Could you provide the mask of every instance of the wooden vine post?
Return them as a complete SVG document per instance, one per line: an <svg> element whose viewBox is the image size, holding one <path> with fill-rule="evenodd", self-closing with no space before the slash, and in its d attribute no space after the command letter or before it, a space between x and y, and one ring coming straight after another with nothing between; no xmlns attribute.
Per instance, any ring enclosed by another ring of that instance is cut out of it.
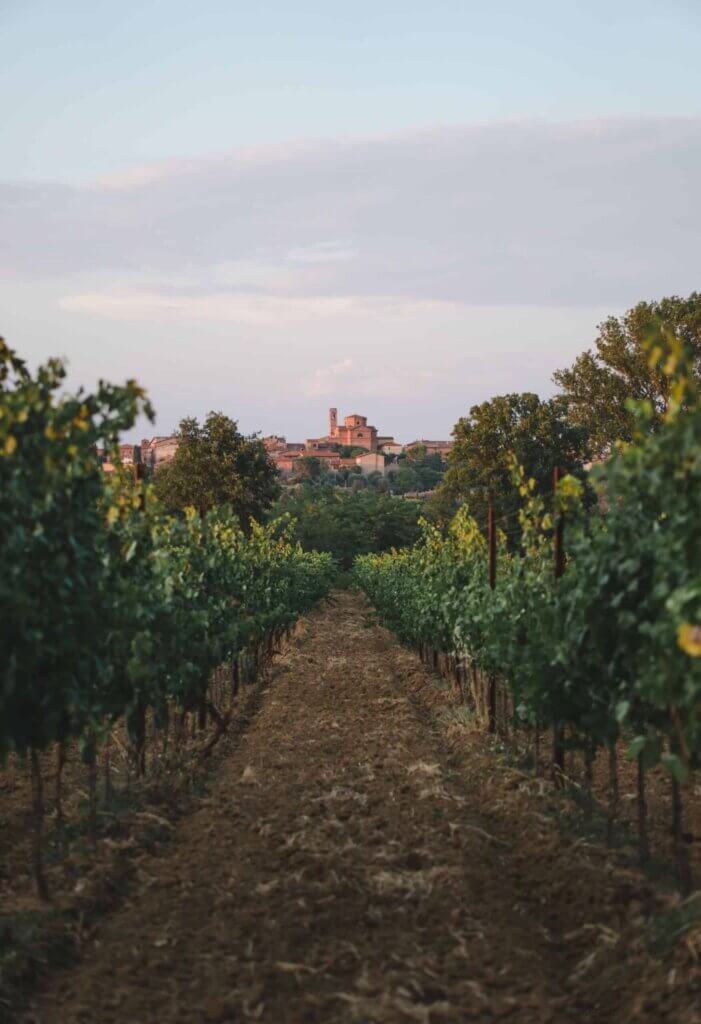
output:
<svg viewBox="0 0 701 1024"><path fill-rule="evenodd" d="M496 584L496 567L497 557L495 516L493 494L490 490L488 501L488 543L489 565L489 588L494 591ZM497 724L496 697L496 679L493 673L488 676L488 732L492 734L496 733Z"/></svg>
<svg viewBox="0 0 701 1024"><path fill-rule="evenodd" d="M637 801L638 823L638 850L640 863L644 865L650 858L650 852L647 823L646 777L643 752L639 752L637 759Z"/></svg>
<svg viewBox="0 0 701 1024"><path fill-rule="evenodd" d="M146 770L146 717L147 707L140 694L134 708L133 717L132 736L134 748L134 757L137 777L144 777ZM134 464L135 480L140 489L139 500L139 507L142 513L145 509L145 496L143 488L143 481L145 477L145 468L139 457L139 461ZM140 558L141 551L137 549L135 558Z"/></svg>
<svg viewBox="0 0 701 1024"><path fill-rule="evenodd" d="M607 845L612 847L614 836L614 827L618 812L619 800L619 790L618 767L616 744L614 739L609 745L609 801L607 817L606 836Z"/></svg>
<svg viewBox="0 0 701 1024"><path fill-rule="evenodd" d="M67 760L66 742L62 738L58 743L56 757L55 790L56 820L58 828L62 831L65 823L63 807L63 784L62 786L63 772Z"/></svg>
<svg viewBox="0 0 701 1024"><path fill-rule="evenodd" d="M672 828L675 869L677 879L684 894L688 895L693 887L693 881L687 841L683 827L683 812L681 787L678 779L673 774L671 779L672 793ZM680 753L680 745L678 740L671 740L671 752L678 757Z"/></svg>
<svg viewBox="0 0 701 1024"><path fill-rule="evenodd" d="M32 860L34 875L38 896L43 901L49 901L49 891L44 871L43 852L43 836L44 814L43 781L39 755L36 749L32 746L30 753L33 822L32 837Z"/></svg>
<svg viewBox="0 0 701 1024"><path fill-rule="evenodd" d="M556 784L561 786L564 778L565 760L565 754L563 730L561 723L553 722L553 742L552 765L553 776ZM564 542L564 516L560 513L556 520L554 536L554 573L556 580L561 578L564 573L565 565ZM561 478L560 468L556 465L553 470L553 506L556 502L558 486Z"/></svg>
<svg viewBox="0 0 701 1024"><path fill-rule="evenodd" d="M230 696L232 701L237 697L239 690L240 668L238 651L232 658L231 669Z"/></svg>

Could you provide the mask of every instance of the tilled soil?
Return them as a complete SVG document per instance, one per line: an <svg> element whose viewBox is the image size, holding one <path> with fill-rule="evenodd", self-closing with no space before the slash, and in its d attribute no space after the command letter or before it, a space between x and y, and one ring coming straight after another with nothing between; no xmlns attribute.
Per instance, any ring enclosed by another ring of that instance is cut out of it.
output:
<svg viewBox="0 0 701 1024"><path fill-rule="evenodd" d="M165 855L146 860L129 901L104 921L80 965L55 975L26 1018L39 1024L184 1024L257 1020L272 1024L477 1021L548 1022L650 1020L695 1022L693 975L643 955L626 936L653 897L640 879L616 874L602 854L589 854L575 838L564 838L509 772L486 770L484 758L467 764L424 699L432 684L416 658L367 620L368 608L356 595L341 593L308 620L306 631L279 661L260 710L198 810L180 825Z"/></svg>

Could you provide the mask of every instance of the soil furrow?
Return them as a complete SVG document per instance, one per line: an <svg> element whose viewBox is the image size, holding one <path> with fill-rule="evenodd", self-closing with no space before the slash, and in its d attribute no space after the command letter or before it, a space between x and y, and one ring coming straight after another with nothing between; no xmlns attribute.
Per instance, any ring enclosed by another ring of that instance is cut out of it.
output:
<svg viewBox="0 0 701 1024"><path fill-rule="evenodd" d="M144 859L132 898L100 927L82 963L55 977L26 1018L40 1024L85 1022L151 1024L260 1020L273 1024L467 1021L560 1022L610 1019L570 981L583 949L562 939L565 929L582 926L580 916L554 909L539 888L545 868L523 849L520 832L497 814L485 813L484 799L413 700L404 675L415 658L366 621L367 609L355 595L342 593L308 620L306 631L279 661L261 708L198 811L183 823L164 857Z"/></svg>

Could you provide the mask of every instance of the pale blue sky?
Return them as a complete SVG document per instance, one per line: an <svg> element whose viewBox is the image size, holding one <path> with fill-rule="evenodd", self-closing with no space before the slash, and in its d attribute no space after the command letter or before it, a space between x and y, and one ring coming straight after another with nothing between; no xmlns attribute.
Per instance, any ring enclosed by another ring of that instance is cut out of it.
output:
<svg viewBox="0 0 701 1024"><path fill-rule="evenodd" d="M554 119L627 114L701 114L701 2L697 0L455 0L357 0L352 4L330 0L197 0L83 0L0 0L0 113L4 178L82 180L133 162L217 152L241 144L296 138L395 131L418 126L534 116Z"/></svg>
<svg viewBox="0 0 701 1024"><path fill-rule="evenodd" d="M503 390L551 390L550 373L591 342L597 320L642 298L700 287L701 0L491 0L421 0L242 2L0 0L0 333L34 361L57 352L69 356L74 380L90 384L96 376L140 376L160 411L158 430L168 430L186 413L202 414L213 405L241 418L243 427L300 436L319 430L327 404L365 406L383 432L445 434L468 405Z"/></svg>

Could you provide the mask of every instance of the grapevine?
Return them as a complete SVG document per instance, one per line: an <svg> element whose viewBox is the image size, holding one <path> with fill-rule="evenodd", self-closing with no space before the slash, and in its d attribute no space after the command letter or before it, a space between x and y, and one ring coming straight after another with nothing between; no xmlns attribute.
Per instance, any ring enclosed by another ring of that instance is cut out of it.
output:
<svg viewBox="0 0 701 1024"><path fill-rule="evenodd" d="M681 786L697 766L701 752L701 546L698 542L698 524L701 520L701 399L690 356L679 338L661 323L649 346L650 363L669 378L670 401L660 426L647 402L630 405L638 426L633 443L619 446L593 474L602 507L594 513L584 507L581 482L567 475L559 484L550 508L517 467L513 467L523 497L521 551L510 554L502 536L497 540L499 572L494 590L489 587L486 544L467 507L459 511L445 536L425 524L423 537L412 550L358 558L354 577L398 637L422 650L430 648L488 677L495 674L508 692L514 723L538 736L540 729L551 729L558 750L566 734L568 747L582 749L589 776L595 752L604 746L615 760L616 741L625 736L629 757L639 762L640 853L646 856L644 772L661 761L671 776L678 871L686 888L690 883L681 822ZM567 524L567 565L561 579L553 572L552 537L562 516ZM615 761L611 765L611 797L614 808L617 795Z"/></svg>
<svg viewBox="0 0 701 1024"><path fill-rule="evenodd" d="M37 753L56 743L59 749L59 776L65 744L77 741L88 764L94 766L97 751L116 721L123 717L132 738L138 771L145 770L145 717L151 713L157 722L198 709L201 722L211 713L221 734L226 724L207 692L213 671L227 662L236 680L242 663L256 672L284 632L330 588L336 568L330 555L305 552L290 539L289 527L283 520L244 531L226 506L201 516L191 508L182 519L164 514L148 484L120 471L108 480L96 456L98 444L114 452L121 432L130 428L140 412L151 413L146 397L133 381L120 388L102 383L94 394L63 395L60 390L66 371L54 360L31 375L21 360L0 341L0 637L0 760L12 753L31 759L34 788L35 835L34 864L39 894L47 897L41 854L43 799Z"/></svg>

